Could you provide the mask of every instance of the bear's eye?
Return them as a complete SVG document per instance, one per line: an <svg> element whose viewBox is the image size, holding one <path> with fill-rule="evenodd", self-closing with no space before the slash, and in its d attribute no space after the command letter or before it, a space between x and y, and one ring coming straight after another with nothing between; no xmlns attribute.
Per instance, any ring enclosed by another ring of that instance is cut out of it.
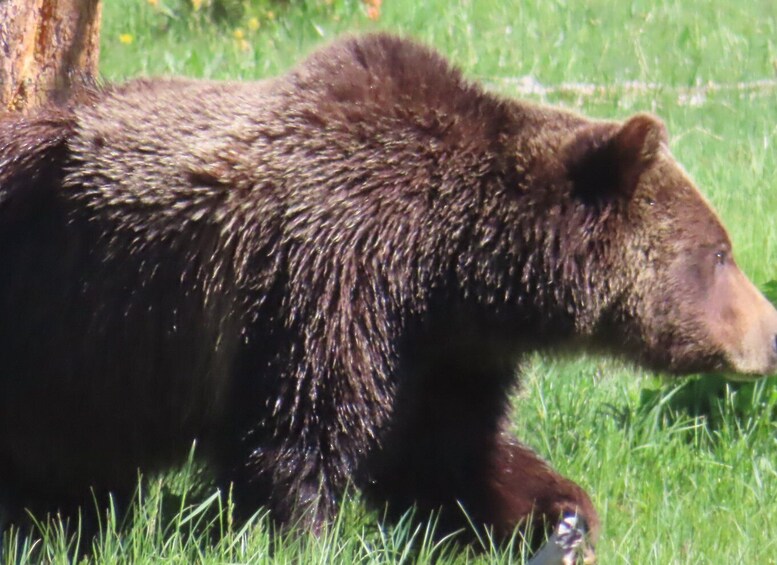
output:
<svg viewBox="0 0 777 565"><path fill-rule="evenodd" d="M727 253L724 251L720 250L715 253L715 259L716 265L722 266L723 264L724 266L727 261L728 257L727 258Z"/></svg>

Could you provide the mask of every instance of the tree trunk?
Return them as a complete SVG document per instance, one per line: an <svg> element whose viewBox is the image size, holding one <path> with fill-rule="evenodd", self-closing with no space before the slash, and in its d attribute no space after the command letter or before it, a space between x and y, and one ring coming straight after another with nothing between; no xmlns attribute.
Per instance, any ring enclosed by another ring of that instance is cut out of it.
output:
<svg viewBox="0 0 777 565"><path fill-rule="evenodd" d="M99 50L99 35L101 0L0 0L0 110L24 110L36 107L60 94L67 92L73 81L96 75Z"/></svg>

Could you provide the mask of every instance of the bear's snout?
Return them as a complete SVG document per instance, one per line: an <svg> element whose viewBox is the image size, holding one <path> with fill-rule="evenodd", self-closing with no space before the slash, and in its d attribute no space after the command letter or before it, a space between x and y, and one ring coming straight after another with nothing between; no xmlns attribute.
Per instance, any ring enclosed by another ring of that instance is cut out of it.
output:
<svg viewBox="0 0 777 565"><path fill-rule="evenodd" d="M732 266L718 283L712 297L711 311L715 314L709 318L713 333L723 351L731 373L729 377L734 380L749 380L777 373L777 310L736 266Z"/></svg>
<svg viewBox="0 0 777 565"><path fill-rule="evenodd" d="M753 373L762 376L766 376L777 373L777 311L764 297L760 296L761 300L762 309L760 328L755 330L754 334L750 339L754 341L753 348L761 352L763 367Z"/></svg>

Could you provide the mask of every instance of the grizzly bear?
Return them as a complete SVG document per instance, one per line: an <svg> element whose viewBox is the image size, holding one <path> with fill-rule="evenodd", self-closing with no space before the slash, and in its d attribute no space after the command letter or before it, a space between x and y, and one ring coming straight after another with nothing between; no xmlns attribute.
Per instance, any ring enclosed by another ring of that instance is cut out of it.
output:
<svg viewBox="0 0 777 565"><path fill-rule="evenodd" d="M390 517L415 507L421 516L438 511L442 532L464 527L469 521L503 538L530 524L552 529L562 517L575 514L595 539L599 520L588 495L507 433L506 417L518 361L531 351L600 351L677 374L719 370L750 379L777 369L777 312L738 269L722 223L668 150L666 129L658 119L641 113L623 122L591 120L568 111L501 97L471 83L433 50L381 33L342 40L316 53L283 77L254 83L153 79L85 91L30 115L4 115L0 121L0 480L7 514L63 508L91 499L91 492L132 493L139 469L149 474L184 460L193 442L245 516L265 506L277 522L318 528L333 516L349 484Z"/></svg>

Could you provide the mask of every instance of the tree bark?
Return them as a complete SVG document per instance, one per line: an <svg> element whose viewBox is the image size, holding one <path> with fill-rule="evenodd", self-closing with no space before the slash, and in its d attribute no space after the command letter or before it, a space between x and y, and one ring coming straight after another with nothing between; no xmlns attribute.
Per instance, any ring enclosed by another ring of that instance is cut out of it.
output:
<svg viewBox="0 0 777 565"><path fill-rule="evenodd" d="M101 7L101 0L0 0L0 110L27 110L40 105L68 91L74 81L96 75L99 50L99 34Z"/></svg>

